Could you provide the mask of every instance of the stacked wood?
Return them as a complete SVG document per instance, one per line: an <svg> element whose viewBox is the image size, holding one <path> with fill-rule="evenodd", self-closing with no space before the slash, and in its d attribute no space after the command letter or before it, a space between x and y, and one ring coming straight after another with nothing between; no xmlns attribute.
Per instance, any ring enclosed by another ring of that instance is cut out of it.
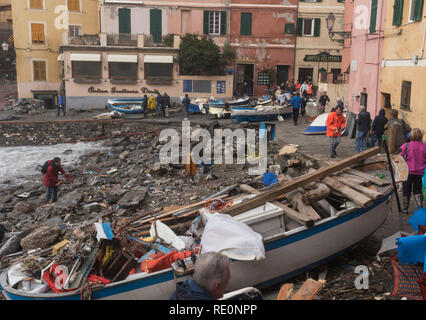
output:
<svg viewBox="0 0 426 320"><path fill-rule="evenodd" d="M331 177L325 177L322 181L326 184L332 189L337 191L341 193L347 198L351 200L357 204L363 207L366 207L372 204L373 202L370 198L346 185L340 182L336 179Z"/></svg>
<svg viewBox="0 0 426 320"><path fill-rule="evenodd" d="M325 198L329 196L331 192L331 190L326 184L320 183L318 185L317 183L315 189L312 190L307 192L303 195L303 201L306 205L310 205Z"/></svg>
<svg viewBox="0 0 426 320"><path fill-rule="evenodd" d="M324 286L327 280L321 280L316 281L310 278L309 277L302 285L297 292L293 293L294 285L291 283L287 283L282 286L277 297L277 300L312 300L320 291Z"/></svg>

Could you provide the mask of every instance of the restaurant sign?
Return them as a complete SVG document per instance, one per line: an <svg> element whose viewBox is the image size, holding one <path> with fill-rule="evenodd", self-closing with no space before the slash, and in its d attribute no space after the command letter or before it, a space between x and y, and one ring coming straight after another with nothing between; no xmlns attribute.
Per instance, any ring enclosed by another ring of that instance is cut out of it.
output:
<svg viewBox="0 0 426 320"><path fill-rule="evenodd" d="M309 62L342 62L342 56L332 55L331 55L327 52L322 52L317 55L305 55L304 60L304 61Z"/></svg>
<svg viewBox="0 0 426 320"><path fill-rule="evenodd" d="M116 87L112 87L110 92L109 90L96 88L92 86L88 88L88 93L98 94L100 93L105 94L103 93L122 94L131 94L150 93L158 93L158 91L156 90L149 90L148 88L144 87L139 90L141 91L133 89L131 90L125 88L123 89L119 89Z"/></svg>

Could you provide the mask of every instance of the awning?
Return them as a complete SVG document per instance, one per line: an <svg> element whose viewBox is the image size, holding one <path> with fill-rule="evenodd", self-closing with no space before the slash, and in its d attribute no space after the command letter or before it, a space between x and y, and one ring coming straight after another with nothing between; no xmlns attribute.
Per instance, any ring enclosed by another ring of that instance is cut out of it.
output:
<svg viewBox="0 0 426 320"><path fill-rule="evenodd" d="M86 54L72 53L71 56L71 61L95 61L100 62L101 60L101 54Z"/></svg>
<svg viewBox="0 0 426 320"><path fill-rule="evenodd" d="M173 62L173 56L154 55L145 55L144 58L144 63L167 63L172 64Z"/></svg>
<svg viewBox="0 0 426 320"><path fill-rule="evenodd" d="M133 63L137 63L138 59L138 56L136 55L125 55L109 54L108 57L108 62L120 62Z"/></svg>

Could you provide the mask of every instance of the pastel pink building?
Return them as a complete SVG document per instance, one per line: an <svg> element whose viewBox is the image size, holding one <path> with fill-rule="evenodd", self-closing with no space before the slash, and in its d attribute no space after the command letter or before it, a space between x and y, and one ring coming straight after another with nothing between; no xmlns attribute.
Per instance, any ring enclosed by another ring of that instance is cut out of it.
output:
<svg viewBox="0 0 426 320"><path fill-rule="evenodd" d="M377 115L381 107L381 96L380 92L381 84L383 47L384 41L384 32L387 0L356 0L345 2L345 31L352 31L351 38L345 41L345 47L343 53L343 70L349 70L348 109L358 115L360 105L365 105L372 116Z"/></svg>

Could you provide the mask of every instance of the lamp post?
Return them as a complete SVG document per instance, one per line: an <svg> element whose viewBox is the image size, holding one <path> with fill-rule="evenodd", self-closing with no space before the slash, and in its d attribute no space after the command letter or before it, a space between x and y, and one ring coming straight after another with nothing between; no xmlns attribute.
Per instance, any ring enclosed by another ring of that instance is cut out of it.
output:
<svg viewBox="0 0 426 320"><path fill-rule="evenodd" d="M335 21L336 19L333 13L331 13L326 17L327 28L329 32L329 36L331 40L343 45L345 40L346 39L351 38L351 31L332 31L334 27ZM335 39L334 36L336 35L341 37L344 39Z"/></svg>

